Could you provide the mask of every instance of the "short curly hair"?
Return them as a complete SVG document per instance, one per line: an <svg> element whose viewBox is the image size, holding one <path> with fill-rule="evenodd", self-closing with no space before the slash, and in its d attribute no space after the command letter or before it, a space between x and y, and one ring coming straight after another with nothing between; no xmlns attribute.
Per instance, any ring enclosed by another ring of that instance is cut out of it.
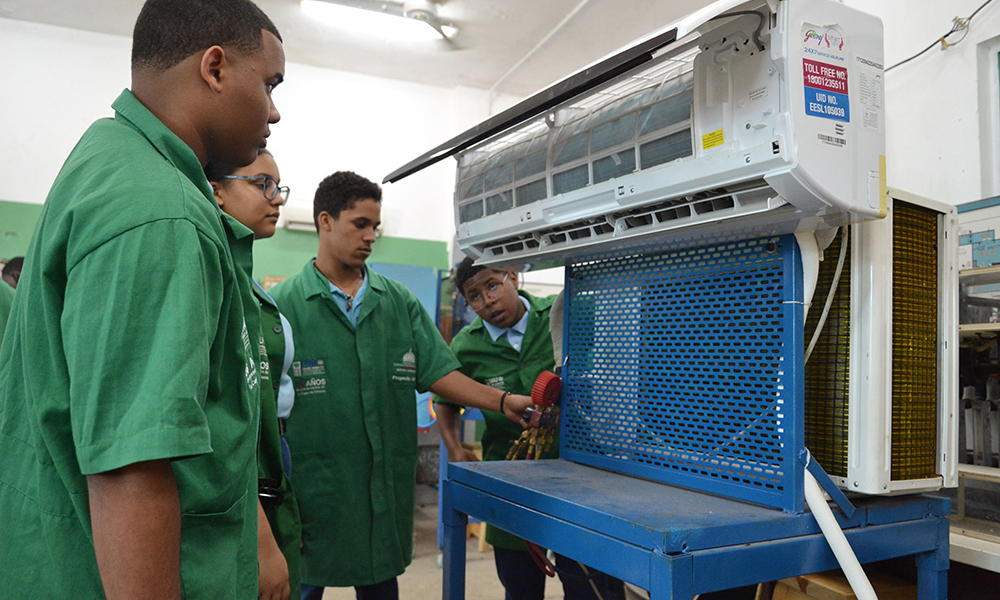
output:
<svg viewBox="0 0 1000 600"><path fill-rule="evenodd" d="M215 45L251 54L260 51L263 46L262 30L269 31L281 40L280 34L270 18L250 0L146 0L134 26L131 58L133 71L149 70L160 71L167 70L192 55Z"/></svg>
<svg viewBox="0 0 1000 600"><path fill-rule="evenodd" d="M352 208L358 200L372 199L380 203L382 198L382 192L380 187L371 181L351 171L338 171L324 179L319 185L314 197L314 224L319 232L318 217L323 212L327 212L335 219L339 219L340 213L344 210Z"/></svg>
<svg viewBox="0 0 1000 600"><path fill-rule="evenodd" d="M467 257L455 268L454 281L455 288L464 296L465 294L464 285L473 277L482 271L489 269L499 273L503 272L486 266L475 265L473 258Z"/></svg>

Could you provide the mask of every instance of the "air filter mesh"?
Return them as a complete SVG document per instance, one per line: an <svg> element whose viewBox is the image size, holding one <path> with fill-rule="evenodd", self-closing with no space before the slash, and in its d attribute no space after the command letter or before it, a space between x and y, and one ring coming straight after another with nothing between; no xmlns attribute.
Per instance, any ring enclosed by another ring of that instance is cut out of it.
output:
<svg viewBox="0 0 1000 600"><path fill-rule="evenodd" d="M891 476L893 480L922 479L936 476L937 432L937 398L938 276L937 259L938 213L921 207L897 200L893 207L893 368L892 451Z"/></svg>

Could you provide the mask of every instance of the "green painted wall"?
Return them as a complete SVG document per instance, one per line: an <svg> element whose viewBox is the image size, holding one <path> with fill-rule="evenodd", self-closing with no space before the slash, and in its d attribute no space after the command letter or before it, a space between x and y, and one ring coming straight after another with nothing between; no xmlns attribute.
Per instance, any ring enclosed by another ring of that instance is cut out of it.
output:
<svg viewBox="0 0 1000 600"><path fill-rule="evenodd" d="M16 256L25 256L34 228L42 209L42 205L7 201L0 200L0 259L8 260Z"/></svg>
<svg viewBox="0 0 1000 600"><path fill-rule="evenodd" d="M300 271L308 260L316 255L319 237L314 233L279 229L271 239L256 241L254 249L254 277L260 281L266 276L288 276ZM373 262L431 267L446 270L450 268L446 242L441 242L382 236L376 242L369 260ZM0 201L0 258L5 259L22 256L26 253L34 228L42 209L42 205L5 201Z"/></svg>
<svg viewBox="0 0 1000 600"><path fill-rule="evenodd" d="M255 242L254 249L254 278L260 281L266 276L286 277L301 271L308 260L316 256L318 245L318 235L314 233L279 229L272 238ZM446 270L450 268L446 242L441 242L382 236L375 242L372 253L368 260L371 262L423 266Z"/></svg>

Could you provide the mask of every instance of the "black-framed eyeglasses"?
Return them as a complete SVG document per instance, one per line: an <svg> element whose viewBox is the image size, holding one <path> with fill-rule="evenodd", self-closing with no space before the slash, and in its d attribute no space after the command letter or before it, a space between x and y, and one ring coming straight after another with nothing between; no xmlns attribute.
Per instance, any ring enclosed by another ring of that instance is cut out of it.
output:
<svg viewBox="0 0 1000 600"><path fill-rule="evenodd" d="M288 186L279 186L277 181L267 175L261 176L230 175L222 177L226 179L234 179L245 180L255 182L262 191L266 200L273 201L280 194L282 200L279 206L285 204L288 200L290 189Z"/></svg>
<svg viewBox="0 0 1000 600"><path fill-rule="evenodd" d="M503 287L511 272L507 272L500 282L490 281L483 292L475 291L466 297L468 304L477 310L485 305L487 300L496 300L501 297L503 291Z"/></svg>

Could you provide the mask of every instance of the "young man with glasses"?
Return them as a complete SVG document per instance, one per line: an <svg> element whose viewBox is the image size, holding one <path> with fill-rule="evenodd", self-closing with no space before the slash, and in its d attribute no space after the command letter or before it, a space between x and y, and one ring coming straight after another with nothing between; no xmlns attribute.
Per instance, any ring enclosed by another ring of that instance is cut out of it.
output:
<svg viewBox="0 0 1000 600"><path fill-rule="evenodd" d="M137 19L133 33L131 85L112 105L115 116L94 122L70 154L51 187L28 250L0 356L0 592L6 598L151 598L233 600L257 597L257 440L260 406L259 353L252 333L259 330L259 309L251 291L252 231L219 210L202 168L211 160L243 167L255 161L279 115L270 93L283 80L284 56L278 28L250 0L146 0Z"/></svg>
<svg viewBox="0 0 1000 600"><path fill-rule="evenodd" d="M321 599L324 587L355 587L358 600L396 600L399 596L397 579L412 559L415 484L418 453L415 391L429 391L462 404L500 412L516 423L531 401L527 396L506 393L465 378L427 311L407 288L366 268L381 222L381 190L378 185L352 172L337 172L322 181L314 196L314 216L319 236L318 256L301 270L270 290L296 334L292 377L296 390L296 402L287 422L287 435L295 470L295 487L300 509L304 545L302 557L303 600Z"/></svg>
<svg viewBox="0 0 1000 600"><path fill-rule="evenodd" d="M461 330L452 341L451 348L461 364L461 372L474 380L514 394L530 394L535 380L541 372L554 369L554 356L550 330L550 314L555 295L540 299L518 288L518 274L476 266L471 258L465 258L455 271L455 286L478 316L473 323ZM497 573L506 591L506 600L541 600L545 594L545 574L533 561L523 540L488 524L485 540L493 546ZM596 600L595 586L605 600L617 600L625 596L622 582L589 568L586 576L577 562L557 554L556 564L567 600ZM495 413L483 411L486 427L482 437L483 461L504 460L512 444L521 434L521 429ZM473 452L462 447L456 431L459 419L459 408L437 398L435 406L442 438L451 461L458 462L478 460ZM557 436L547 458L558 457Z"/></svg>

